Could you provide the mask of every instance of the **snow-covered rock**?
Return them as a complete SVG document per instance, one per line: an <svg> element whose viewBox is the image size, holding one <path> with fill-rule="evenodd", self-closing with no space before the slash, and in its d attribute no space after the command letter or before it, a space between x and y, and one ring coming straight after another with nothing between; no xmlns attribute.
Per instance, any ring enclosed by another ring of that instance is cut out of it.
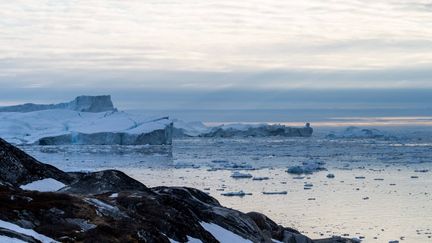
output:
<svg viewBox="0 0 432 243"><path fill-rule="evenodd" d="M111 100L111 95L101 95L99 96L80 96L76 97L73 101L64 103L52 104L38 104L28 103L20 105L10 106L4 107L0 107L0 112L30 112L43 110L58 109L66 109L83 112L97 112L112 111L116 110Z"/></svg>
<svg viewBox="0 0 432 243"><path fill-rule="evenodd" d="M326 137L331 139L344 138L384 138L388 136L383 132L377 129L369 128L361 128L353 126L349 127L348 126L345 130L338 132L330 132Z"/></svg>
<svg viewBox="0 0 432 243"><path fill-rule="evenodd" d="M48 145L71 144L112 144L127 145L150 144L154 145L167 144L171 144L172 140L172 122L166 117L148 117L143 115L114 111L94 113L90 112L81 112L65 109L55 109L53 110L47 110L23 113L15 112L0 112L0 136L9 142L17 144L31 144Z"/></svg>

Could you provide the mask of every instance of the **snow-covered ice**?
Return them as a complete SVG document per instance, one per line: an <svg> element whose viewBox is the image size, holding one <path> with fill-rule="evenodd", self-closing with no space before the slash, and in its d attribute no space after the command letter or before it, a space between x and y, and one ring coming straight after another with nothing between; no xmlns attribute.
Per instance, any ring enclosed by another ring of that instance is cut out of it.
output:
<svg viewBox="0 0 432 243"><path fill-rule="evenodd" d="M215 237L219 242L224 243L245 243L249 242L252 243L251 241L244 238L222 227L218 225L213 223L201 222L201 226L207 231Z"/></svg>
<svg viewBox="0 0 432 243"><path fill-rule="evenodd" d="M57 191L65 187L67 185L63 184L63 183L51 178L45 178L45 179L34 181L30 183L23 185L20 186L20 188L24 190L28 190L44 192L52 192Z"/></svg>
<svg viewBox="0 0 432 243"><path fill-rule="evenodd" d="M49 243L58 242L48 237L38 233L31 229L29 229L23 228L15 224L1 220L0 221L0 228L4 228L9 230L15 232L29 236L30 236L42 242L43 243Z"/></svg>
<svg viewBox="0 0 432 243"><path fill-rule="evenodd" d="M59 136L70 136L68 137L62 137L62 143L79 144L85 144L84 136L89 134L98 135L102 141L98 141L98 138L93 138L94 142L98 144L116 144L116 142L111 140L115 139L115 134L137 135L150 133L154 131L170 129L171 121L164 117L150 117L140 114L113 111L96 113L86 112L80 112L72 110L57 109L55 110L47 110L24 113L14 112L0 112L0 137L12 143L19 144L29 144L40 143L45 138L56 138L60 140ZM123 143L127 143L127 137L125 137Z"/></svg>

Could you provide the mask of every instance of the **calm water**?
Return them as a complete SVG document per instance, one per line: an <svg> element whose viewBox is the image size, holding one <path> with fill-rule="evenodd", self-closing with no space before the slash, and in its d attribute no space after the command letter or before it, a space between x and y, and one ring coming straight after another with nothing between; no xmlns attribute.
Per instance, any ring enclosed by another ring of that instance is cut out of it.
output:
<svg viewBox="0 0 432 243"><path fill-rule="evenodd" d="M313 138L256 138L234 139L205 139L199 138L175 140L172 148L161 146L59 146L48 147L28 146L23 148L42 161L52 164L66 170L97 170L111 168L120 169L149 186L190 186L204 190L219 200L223 205L245 211L257 211L265 213L278 223L297 228L314 238L335 235L347 234L351 237L365 237L365 242L385 242L402 238L407 242L432 242L432 132L429 127L411 128L401 127L387 129L392 136L384 139L328 139L324 136L333 128L317 128ZM296 179L285 171L288 166L300 164L306 161L323 161L328 171L318 172L300 179ZM254 176L268 176L270 180L231 179L232 167L243 167L242 172L250 173ZM242 197L224 197L221 192L233 192L241 190L253 195ZM262 195L264 191L287 191L287 195ZM304 183L314 184L311 190L304 190ZM336 178L330 179L325 176L332 172ZM360 176L365 179L355 179Z"/></svg>

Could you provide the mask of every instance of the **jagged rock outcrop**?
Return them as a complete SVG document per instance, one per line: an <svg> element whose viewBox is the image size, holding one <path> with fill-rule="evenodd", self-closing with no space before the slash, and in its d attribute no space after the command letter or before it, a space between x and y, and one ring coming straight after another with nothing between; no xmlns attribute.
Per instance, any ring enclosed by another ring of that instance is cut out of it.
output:
<svg viewBox="0 0 432 243"><path fill-rule="evenodd" d="M49 242L53 241L68 242L168 242L186 242L192 239L198 239L204 242L219 242L221 232L235 239L241 239L245 242L272 242L272 239L293 243L308 243L313 241L295 230L279 226L262 214L256 213L245 214L236 210L223 207L217 200L196 189L181 187L161 187L149 188L121 172L112 170L88 173L75 172L67 173L40 162L4 141L0 139L0 211L0 236L18 239L27 242ZM49 192L22 190L20 186L44 178L53 178L62 182L67 186L57 191ZM319 242L336 242L331 239ZM11 178L10 174L20 175Z"/></svg>
<svg viewBox="0 0 432 243"><path fill-rule="evenodd" d="M43 110L58 109L66 109L83 112L99 112L112 111L116 110L111 100L111 95L100 95L98 96L80 96L76 97L73 101L65 103L51 104L38 104L28 103L20 105L10 106L4 107L0 107L0 112L30 112Z"/></svg>
<svg viewBox="0 0 432 243"><path fill-rule="evenodd" d="M8 185L17 186L45 178L52 178L67 184L72 182L73 179L66 173L50 165L41 163L29 155L0 138L0 182Z"/></svg>

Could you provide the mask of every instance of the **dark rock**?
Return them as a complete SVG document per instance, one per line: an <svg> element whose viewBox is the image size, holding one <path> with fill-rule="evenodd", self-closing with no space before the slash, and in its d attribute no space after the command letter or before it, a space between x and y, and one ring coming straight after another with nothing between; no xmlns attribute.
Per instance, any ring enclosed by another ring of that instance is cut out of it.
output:
<svg viewBox="0 0 432 243"><path fill-rule="evenodd" d="M71 183L73 179L66 173L50 165L41 163L29 155L0 138L0 183L18 186L46 178L52 178L64 183L65 184Z"/></svg>
<svg viewBox="0 0 432 243"><path fill-rule="evenodd" d="M263 232L263 233L272 238L282 242L299 243L312 243L313 241L309 238L303 235L298 231L294 229L285 227L278 225L273 221L266 216L260 213L254 212L246 213L257 225Z"/></svg>
<svg viewBox="0 0 432 243"><path fill-rule="evenodd" d="M86 173L77 172L69 173L69 176L73 177L74 181L61 191L82 194L99 194L109 192L132 191L144 191L151 192L148 188L141 183L133 179L120 171L114 170L107 170L103 171Z"/></svg>

